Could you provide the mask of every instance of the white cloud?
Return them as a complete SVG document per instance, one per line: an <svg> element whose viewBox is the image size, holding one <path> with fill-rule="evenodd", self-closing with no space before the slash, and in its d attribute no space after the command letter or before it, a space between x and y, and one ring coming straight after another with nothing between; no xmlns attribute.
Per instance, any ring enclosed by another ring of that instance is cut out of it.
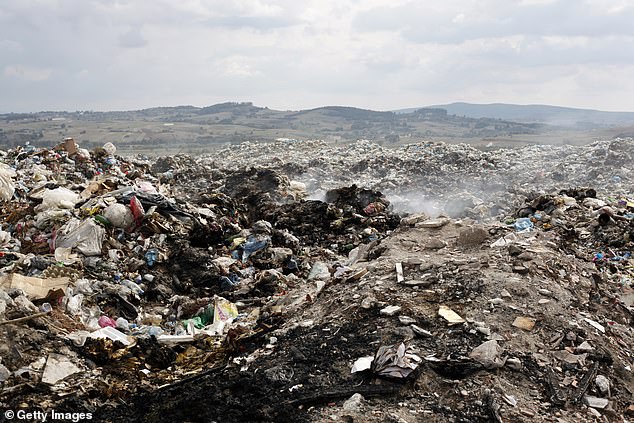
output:
<svg viewBox="0 0 634 423"><path fill-rule="evenodd" d="M463 13L458 13L452 20L452 22L458 24L463 23L465 20L465 14Z"/></svg>
<svg viewBox="0 0 634 423"><path fill-rule="evenodd" d="M255 69L249 58L242 56L232 56L230 57L224 58L216 62L225 75L230 76L247 77L251 77L262 73Z"/></svg>
<svg viewBox="0 0 634 423"><path fill-rule="evenodd" d="M11 78L19 78L24 80L37 82L44 81L50 78L52 71L51 69L39 68L17 64L9 65L4 67L4 76Z"/></svg>
<svg viewBox="0 0 634 423"><path fill-rule="evenodd" d="M135 27L130 29L124 33L119 36L119 44L121 47L132 48L140 48L146 46L147 42L142 35L140 29Z"/></svg>
<svg viewBox="0 0 634 423"><path fill-rule="evenodd" d="M525 6L542 5L555 3L558 0L521 0L519 3L520 6Z"/></svg>

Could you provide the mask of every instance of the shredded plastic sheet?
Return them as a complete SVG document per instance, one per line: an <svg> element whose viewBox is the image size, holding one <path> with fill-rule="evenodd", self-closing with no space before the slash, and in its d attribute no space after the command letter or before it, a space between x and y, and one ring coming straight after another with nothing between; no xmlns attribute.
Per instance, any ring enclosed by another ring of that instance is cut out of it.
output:
<svg viewBox="0 0 634 423"><path fill-rule="evenodd" d="M415 349L411 346L407 346L402 343L390 346L381 346L376 353L372 365L373 372L380 376L401 379L407 378L412 372L418 368L419 364L422 360L420 356L416 354Z"/></svg>
<svg viewBox="0 0 634 423"><path fill-rule="evenodd" d="M61 233L56 239L55 246L65 248L74 248L86 256L92 256L101 255L102 246L105 235L105 229L91 219L86 220L80 223L77 219L73 219L62 228Z"/></svg>

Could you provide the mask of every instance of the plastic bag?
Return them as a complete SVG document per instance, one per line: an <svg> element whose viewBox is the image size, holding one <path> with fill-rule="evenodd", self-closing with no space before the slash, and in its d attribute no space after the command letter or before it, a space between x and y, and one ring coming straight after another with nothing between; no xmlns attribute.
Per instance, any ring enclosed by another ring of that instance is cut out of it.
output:
<svg viewBox="0 0 634 423"><path fill-rule="evenodd" d="M381 346L376 353L373 360L371 368L377 375L397 379L406 379L412 372L418 368L419 364L422 360L416 353L412 346L407 346L403 343L390 346Z"/></svg>
<svg viewBox="0 0 634 423"><path fill-rule="evenodd" d="M111 318L107 316L104 315L99 318L98 322L99 326L103 328L106 327L111 327L115 328L117 325L116 321Z"/></svg>
<svg viewBox="0 0 634 423"><path fill-rule="evenodd" d="M128 320L122 317L120 317L116 319L116 328L123 331L129 331L130 327Z"/></svg>
<svg viewBox="0 0 634 423"><path fill-rule="evenodd" d="M328 280L331 275L328 266L324 263L319 261L314 263L311 269L307 278L309 280L317 279L318 280Z"/></svg>
<svg viewBox="0 0 634 423"><path fill-rule="evenodd" d="M53 210L49 210L42 212L38 213L35 220L35 227L41 230L47 229L57 224L61 224L68 220L70 214L70 210L64 210L57 209Z"/></svg>
<svg viewBox="0 0 634 423"><path fill-rule="evenodd" d="M93 293L93 291L90 280L86 279L80 279L75 282L75 292L78 293L89 295Z"/></svg>
<svg viewBox="0 0 634 423"><path fill-rule="evenodd" d="M158 194L158 192L151 182L137 179L135 183L139 192L153 194Z"/></svg>
<svg viewBox="0 0 634 423"><path fill-rule="evenodd" d="M13 179L16 175L16 172L12 168L5 164L0 164L0 201L9 201L13 197L15 190L15 185Z"/></svg>
<svg viewBox="0 0 634 423"><path fill-rule="evenodd" d="M82 306L84 295L82 294L78 294L67 298L66 309L71 315L75 316L79 315L82 311Z"/></svg>
<svg viewBox="0 0 634 423"><path fill-rule="evenodd" d="M137 226L139 226L142 222L145 215L145 211L142 204L135 195L130 200L130 209L132 212L135 221Z"/></svg>
<svg viewBox="0 0 634 423"><path fill-rule="evenodd" d="M86 256L90 256L101 255L102 246L105 235L105 229L96 223L91 218L80 223L76 220L72 220L60 230L61 234L56 238L55 246L65 248L75 248L80 252Z"/></svg>
<svg viewBox="0 0 634 423"><path fill-rule="evenodd" d="M117 228L126 229L130 227L134 224L135 220L131 210L123 204L116 203L110 205L104 210L103 215L113 226Z"/></svg>
<svg viewBox="0 0 634 423"><path fill-rule="evenodd" d="M159 251L155 248L150 248L146 253L144 257L146 261L147 266L150 267L154 266L154 265L158 259Z"/></svg>
<svg viewBox="0 0 634 423"><path fill-rule="evenodd" d="M0 245L4 245L10 243L12 238L10 233L2 230L0 230Z"/></svg>
<svg viewBox="0 0 634 423"><path fill-rule="evenodd" d="M56 261L62 263L66 265L71 265L78 261L79 259L77 255L72 253L72 248L67 248L59 247L55 249L54 257Z"/></svg>
<svg viewBox="0 0 634 423"><path fill-rule="evenodd" d="M105 150L107 154L111 156L115 154L116 152L116 146L112 143L110 142L108 142L103 145L103 149Z"/></svg>
<svg viewBox="0 0 634 423"><path fill-rule="evenodd" d="M237 308L235 304L221 297L217 297L214 306L214 323L222 321L223 322L236 318L238 314Z"/></svg>
<svg viewBox="0 0 634 423"><path fill-rule="evenodd" d="M46 190L41 197L43 202L33 209L37 212L42 212L54 209L72 209L80 199L79 195L69 189L62 187L51 190Z"/></svg>

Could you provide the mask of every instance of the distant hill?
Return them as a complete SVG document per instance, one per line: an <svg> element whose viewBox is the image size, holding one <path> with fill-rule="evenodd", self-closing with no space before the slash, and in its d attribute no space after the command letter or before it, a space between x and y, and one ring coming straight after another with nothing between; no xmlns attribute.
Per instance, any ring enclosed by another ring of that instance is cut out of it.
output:
<svg viewBox="0 0 634 423"><path fill-rule="evenodd" d="M382 112L351 107L339 106L325 106L314 109L302 110L297 112L292 115L294 117L318 113L322 113L328 116L348 120L361 120L384 121L392 121L396 119L396 115L392 112Z"/></svg>
<svg viewBox="0 0 634 423"><path fill-rule="evenodd" d="M529 123L541 123L558 126L590 128L605 126L622 126L634 124L634 112L615 112L544 105L523 105L496 103L490 104L478 104L458 102L449 104L429 106L429 107L446 109L449 115L463 116L470 118L488 118ZM418 108L397 110L396 113L410 113Z"/></svg>
<svg viewBox="0 0 634 423"><path fill-rule="evenodd" d="M434 139L458 142L477 142L492 138L508 140L516 145L519 137L537 137L549 131L547 125L486 118L477 119L448 114L446 110L439 108L420 108L408 113L396 113L341 106L329 106L297 111L283 111L256 106L249 102L227 102L200 108L191 106L159 107L140 110L96 112L91 111L57 112L52 111L23 114L0 114L0 148L14 147L28 142L42 146L57 145L64 137L73 137L83 146L94 148L108 141L114 142L121 151L148 151L156 153L158 146L165 146L172 151L198 152L211 146L248 140L270 141L277 139L320 139L333 142L346 142L362 139L370 139L388 145Z"/></svg>

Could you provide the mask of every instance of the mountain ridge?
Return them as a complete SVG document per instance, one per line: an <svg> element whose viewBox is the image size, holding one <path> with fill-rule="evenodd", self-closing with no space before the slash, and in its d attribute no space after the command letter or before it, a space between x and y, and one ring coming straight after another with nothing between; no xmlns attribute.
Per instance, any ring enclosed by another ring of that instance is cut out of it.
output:
<svg viewBox="0 0 634 423"><path fill-rule="evenodd" d="M589 109L539 104L531 104L525 105L505 103L479 103L455 102L451 103L427 106L419 108L411 108L394 110L395 113L406 113L423 108L441 108L447 110L448 114L478 119L483 118L500 119L528 123L540 123L558 126L601 126L634 124L634 112L620 111L604 111L596 109Z"/></svg>

